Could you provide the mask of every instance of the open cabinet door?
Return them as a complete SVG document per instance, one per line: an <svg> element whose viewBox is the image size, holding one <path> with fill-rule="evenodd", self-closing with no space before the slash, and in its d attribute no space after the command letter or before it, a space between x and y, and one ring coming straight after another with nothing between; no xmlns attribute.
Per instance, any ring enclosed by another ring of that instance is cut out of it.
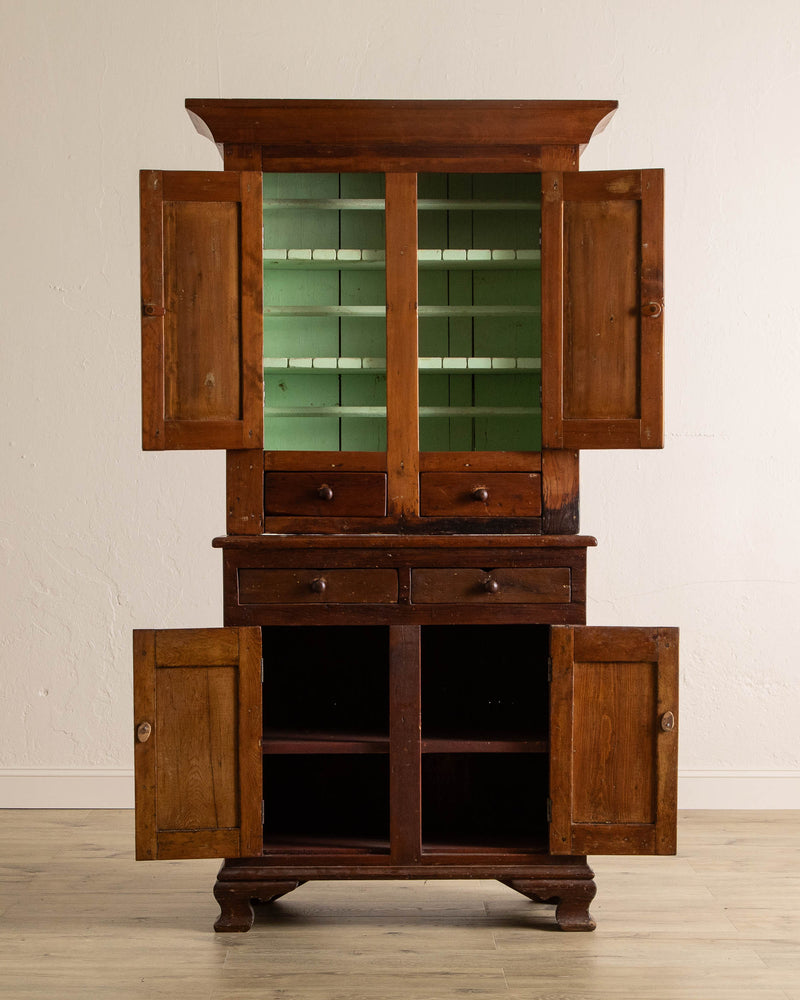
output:
<svg viewBox="0 0 800 1000"><path fill-rule="evenodd" d="M263 849L261 813L261 632L258 627L178 630L137 630L133 633L136 821L136 855L138 860L259 856Z"/></svg>
<svg viewBox="0 0 800 1000"><path fill-rule="evenodd" d="M543 446L549 448L658 448L663 446L663 171L659 170L542 174L542 382Z"/></svg>
<svg viewBox="0 0 800 1000"><path fill-rule="evenodd" d="M263 439L262 228L261 174L257 172L140 172L141 245L143 449L148 450L261 448Z"/></svg>
<svg viewBox="0 0 800 1000"><path fill-rule="evenodd" d="M550 848L552 854L675 854L676 846L678 654L678 629L553 626L551 632L550 794L552 805Z"/></svg>

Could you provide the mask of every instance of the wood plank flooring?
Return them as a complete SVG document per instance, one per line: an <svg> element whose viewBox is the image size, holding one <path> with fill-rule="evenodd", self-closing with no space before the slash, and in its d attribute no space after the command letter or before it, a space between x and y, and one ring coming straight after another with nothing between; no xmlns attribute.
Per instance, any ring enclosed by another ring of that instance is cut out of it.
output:
<svg viewBox="0 0 800 1000"><path fill-rule="evenodd" d="M201 1000L443 1000L466 997L505 1000L800 1000L800 812L687 812L680 816L677 858L592 858L599 890L592 909L599 926L593 934L565 934L554 928L553 907L536 905L496 882L309 883L277 903L258 909L254 929L243 935L216 935L211 928L218 911L211 892L219 862L134 862L132 811L40 811L0 811L0 997L16 1000L116 1000L162 998Z"/></svg>

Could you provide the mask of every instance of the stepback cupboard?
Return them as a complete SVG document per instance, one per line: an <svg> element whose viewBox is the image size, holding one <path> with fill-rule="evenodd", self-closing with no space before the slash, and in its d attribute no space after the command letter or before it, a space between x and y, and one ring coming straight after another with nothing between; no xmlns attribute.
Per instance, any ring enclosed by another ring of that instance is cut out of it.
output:
<svg viewBox="0 0 800 1000"><path fill-rule="evenodd" d="M676 803L677 629L586 627L586 551L596 540L578 533L578 460L582 448L650 448L662 446L662 173L658 170L578 172L580 151L617 108L609 101L313 101L188 100L191 119L222 150L223 171L143 171L141 177L143 440L145 449L224 448L227 462L227 535L213 540L223 555L224 629L138 630L134 635L137 858L224 857L214 892L222 908L217 931L248 930L255 901L269 902L311 880L351 878L493 878L538 901L556 903L556 922L565 930L592 930L588 906L596 890L586 854L667 854L675 852Z"/></svg>

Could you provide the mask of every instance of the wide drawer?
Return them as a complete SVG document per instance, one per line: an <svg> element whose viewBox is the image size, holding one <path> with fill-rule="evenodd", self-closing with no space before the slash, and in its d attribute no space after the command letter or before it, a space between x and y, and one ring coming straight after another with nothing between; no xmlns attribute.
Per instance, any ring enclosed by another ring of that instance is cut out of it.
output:
<svg viewBox="0 0 800 1000"><path fill-rule="evenodd" d="M412 570L411 598L413 603L422 604L462 603L503 604L565 604L571 602L571 571L569 567L539 567L535 568L500 568L489 570L473 568L420 568Z"/></svg>
<svg viewBox="0 0 800 1000"><path fill-rule="evenodd" d="M370 516L381 517L386 515L386 474L379 472L313 472L265 472L265 512L267 516L278 515L321 516Z"/></svg>
<svg viewBox="0 0 800 1000"><path fill-rule="evenodd" d="M398 580L397 571L393 569L317 569L311 568L291 569L240 568L238 576L239 604L293 604L334 603L347 604L356 603L389 604L398 600Z"/></svg>
<svg viewBox="0 0 800 1000"><path fill-rule="evenodd" d="M541 476L537 473L432 473L422 473L420 480L420 512L422 516L504 517L534 517L542 515Z"/></svg>

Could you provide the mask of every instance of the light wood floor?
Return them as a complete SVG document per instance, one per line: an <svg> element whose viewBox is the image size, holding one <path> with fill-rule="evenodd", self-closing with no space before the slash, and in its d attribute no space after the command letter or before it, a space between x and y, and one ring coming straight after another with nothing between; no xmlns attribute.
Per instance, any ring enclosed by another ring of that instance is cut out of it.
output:
<svg viewBox="0 0 800 1000"><path fill-rule="evenodd" d="M0 997L18 1000L115 1000L161 998L204 1000L440 1000L466 997L506 1000L800 1000L800 812L692 812L681 815L678 858L592 858L599 889L592 911L599 924L595 933L569 934L554 930L551 907L539 906L495 882L359 883L309 883L277 903L258 909L255 927L247 934L216 935L211 928L218 911L211 893L217 862L133 862L133 813L131 811L0 811Z"/></svg>

